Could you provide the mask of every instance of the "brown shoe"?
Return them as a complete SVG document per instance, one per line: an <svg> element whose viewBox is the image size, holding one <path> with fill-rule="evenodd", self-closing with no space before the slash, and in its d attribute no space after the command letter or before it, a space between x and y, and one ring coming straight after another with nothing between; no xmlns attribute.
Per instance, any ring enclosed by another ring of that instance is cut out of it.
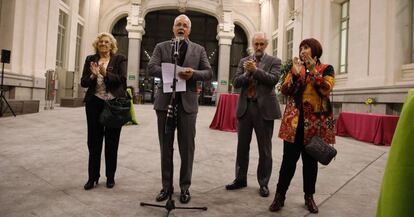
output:
<svg viewBox="0 0 414 217"><path fill-rule="evenodd" d="M313 198L313 195L306 195L306 193L304 197L305 201L305 204L308 210L312 213L318 213L318 208Z"/></svg>
<svg viewBox="0 0 414 217"><path fill-rule="evenodd" d="M272 212L276 212L280 210L284 205L285 197L286 196L281 194L277 192L276 193L274 199L271 205L269 206L269 210Z"/></svg>

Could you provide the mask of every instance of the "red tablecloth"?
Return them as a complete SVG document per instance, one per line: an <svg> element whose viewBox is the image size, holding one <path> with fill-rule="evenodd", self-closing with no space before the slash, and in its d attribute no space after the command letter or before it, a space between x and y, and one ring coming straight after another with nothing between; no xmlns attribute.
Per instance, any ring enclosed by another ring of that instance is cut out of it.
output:
<svg viewBox="0 0 414 217"><path fill-rule="evenodd" d="M236 113L236 108L239 95L237 94L220 94L220 96L216 110L215 115L210 125L210 128L213 129L221 130L231 132L236 132L237 130L237 121L235 113Z"/></svg>
<svg viewBox="0 0 414 217"><path fill-rule="evenodd" d="M337 120L336 125L336 135L341 136L350 136L356 139L363 141L370 142L376 144L391 145L392 139L397 123L399 119L399 116L364 113L341 112Z"/></svg>

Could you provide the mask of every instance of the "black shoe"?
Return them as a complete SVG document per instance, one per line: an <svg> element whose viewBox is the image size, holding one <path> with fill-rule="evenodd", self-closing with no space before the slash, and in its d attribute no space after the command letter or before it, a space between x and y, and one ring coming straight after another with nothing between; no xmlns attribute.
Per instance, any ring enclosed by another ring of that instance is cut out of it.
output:
<svg viewBox="0 0 414 217"><path fill-rule="evenodd" d="M306 193L304 197L305 201L305 205L310 212L313 213L318 213L318 208L313 198L313 195L306 195Z"/></svg>
<svg viewBox="0 0 414 217"><path fill-rule="evenodd" d="M114 178L107 178L106 185L107 188L113 188L115 184Z"/></svg>
<svg viewBox="0 0 414 217"><path fill-rule="evenodd" d="M180 202L183 203L188 203L190 201L191 197L188 189L184 191L182 189L181 191L180 198Z"/></svg>
<svg viewBox="0 0 414 217"><path fill-rule="evenodd" d="M240 181L234 180L236 181L232 181L234 182L225 186L227 190L234 190L243 188L247 186L247 181Z"/></svg>
<svg viewBox="0 0 414 217"><path fill-rule="evenodd" d="M98 185L98 182L99 178L95 179L89 179L85 185L84 184L84 189L87 190L89 190L95 187L95 185Z"/></svg>
<svg viewBox="0 0 414 217"><path fill-rule="evenodd" d="M160 202L165 200L169 197L170 191L172 195L174 191L174 190L171 191L167 189L161 189L160 193L156 196L156 201Z"/></svg>
<svg viewBox="0 0 414 217"><path fill-rule="evenodd" d="M269 210L272 212L276 212L280 210L284 205L285 197L286 196L276 192L274 199L272 203L269 207Z"/></svg>
<svg viewBox="0 0 414 217"><path fill-rule="evenodd" d="M260 196L264 197L268 197L269 195L269 190L267 186L261 186L259 190L259 192Z"/></svg>

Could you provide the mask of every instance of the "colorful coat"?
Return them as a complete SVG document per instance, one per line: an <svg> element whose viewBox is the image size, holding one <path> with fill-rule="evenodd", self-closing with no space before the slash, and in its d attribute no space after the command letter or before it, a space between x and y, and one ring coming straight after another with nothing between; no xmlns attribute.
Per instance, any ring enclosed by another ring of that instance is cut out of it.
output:
<svg viewBox="0 0 414 217"><path fill-rule="evenodd" d="M335 126L332 109L329 98L335 82L334 77L334 71L332 65L318 64L313 72L307 74L303 66L300 76L293 76L290 70L287 76L281 87L281 92L289 97L288 98L279 133L280 138L289 142L294 143L299 119L300 112L303 111L304 121L304 145L308 144L313 136L318 135L318 125L320 125L319 135L327 144L335 144L335 133L334 128ZM321 110L321 102L322 104L322 113Z"/></svg>

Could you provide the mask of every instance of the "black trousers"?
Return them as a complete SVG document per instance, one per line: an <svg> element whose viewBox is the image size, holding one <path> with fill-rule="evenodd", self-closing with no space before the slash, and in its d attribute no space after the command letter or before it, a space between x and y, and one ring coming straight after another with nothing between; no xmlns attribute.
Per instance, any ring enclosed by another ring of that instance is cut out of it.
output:
<svg viewBox="0 0 414 217"><path fill-rule="evenodd" d="M117 165L117 155L119 143L121 128L108 128L103 126L99 121L99 116L103 109L105 101L95 96L93 96L90 100L86 102L85 106L87 121L87 126L88 132L87 141L89 153L88 174L90 179L94 180L100 178L100 172L101 154L103 145L103 141L105 137L105 153L106 175L107 178L114 178Z"/></svg>
<svg viewBox="0 0 414 217"><path fill-rule="evenodd" d="M255 132L258 145L259 157L259 161L257 169L257 179L260 186L267 186L271 176L272 166L272 142L271 142L274 126L274 120L265 120L260 112L257 102L248 102L246 113L240 118L238 118L238 139L235 177L237 181L247 181L247 175L249 163L249 152L253 129Z"/></svg>
<svg viewBox="0 0 414 217"><path fill-rule="evenodd" d="M318 169L318 165L316 160L306 153L304 147L304 120L301 112L298 125L294 144L284 140L283 154L283 158L281 166L279 173L279 178L276 191L281 194L285 195L289 187L291 181L294 175L296 168L296 164L300 156L302 156L303 170L302 168L303 178L303 190L305 194L315 194L315 186L317 178Z"/></svg>
<svg viewBox="0 0 414 217"><path fill-rule="evenodd" d="M177 103L177 117L177 130L176 128L177 135L179 152L181 160L180 171L180 178L179 183L181 190L188 190L191 184L193 166L195 146L196 122L197 113L189 113L185 112L179 97L178 96ZM167 111L156 110L158 129L158 133L161 155L161 162L162 184L163 189L169 189L173 185L172 181L174 165L173 164L173 150L175 133L166 134L165 130Z"/></svg>

